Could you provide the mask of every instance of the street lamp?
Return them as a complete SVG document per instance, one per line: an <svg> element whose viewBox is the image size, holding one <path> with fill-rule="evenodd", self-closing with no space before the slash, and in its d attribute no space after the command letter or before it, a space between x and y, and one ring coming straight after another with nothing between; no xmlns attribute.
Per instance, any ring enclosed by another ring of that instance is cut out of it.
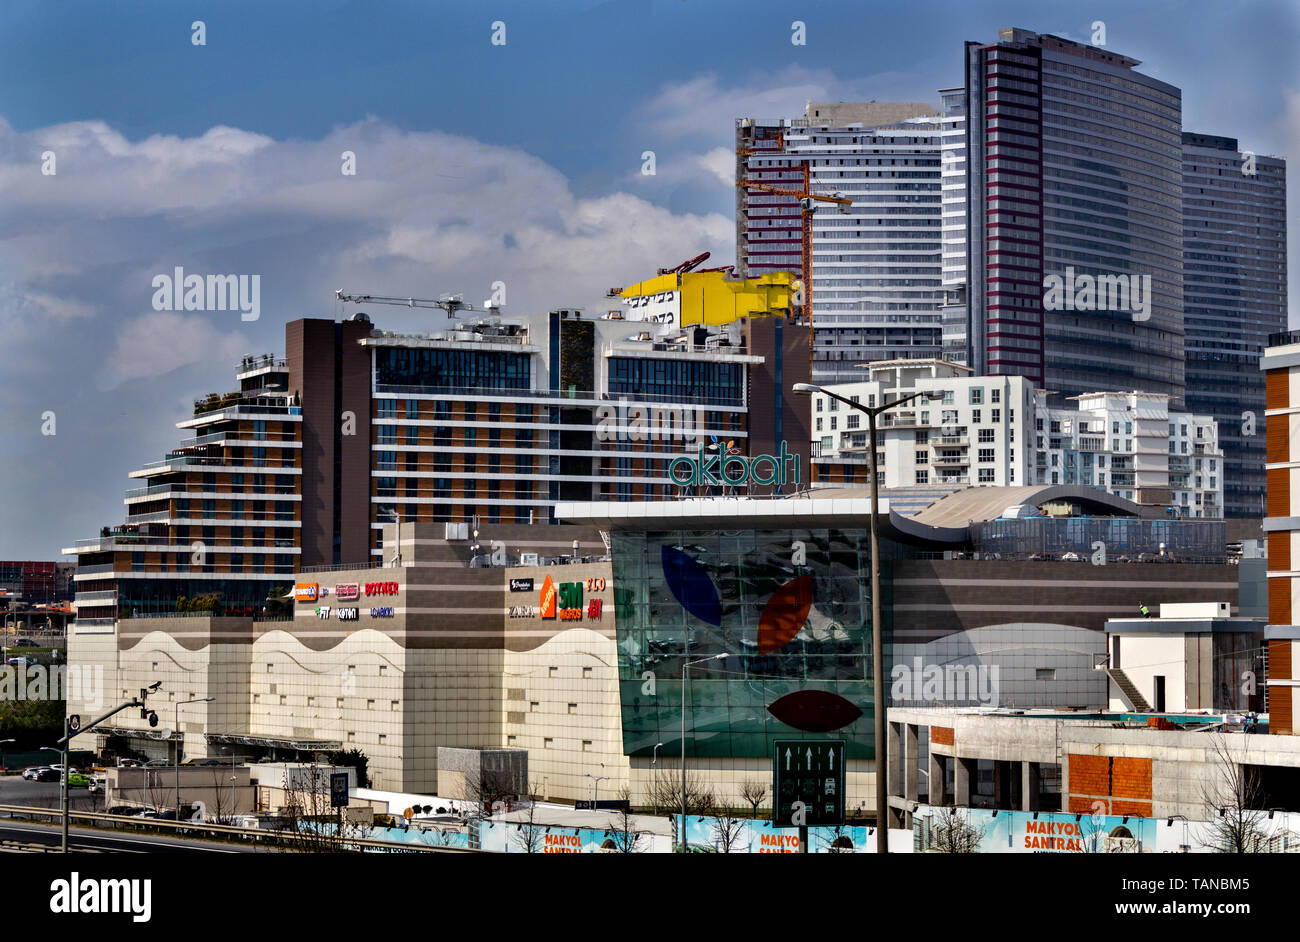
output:
<svg viewBox="0 0 1300 942"><path fill-rule="evenodd" d="M686 691L689 668L694 665L711 661L724 659L728 658L728 653L724 652L713 656L683 663L681 691L682 700L681 709L681 787L682 791L681 802L681 852L685 853L687 848L686 837L687 812L686 767L685 762L686 756L685 743L686 732Z"/></svg>
<svg viewBox="0 0 1300 942"><path fill-rule="evenodd" d="M4 752L3 747L7 744L12 744L17 741L13 739L0 740L0 774L2 774L4 770L3 753Z"/></svg>
<svg viewBox="0 0 1300 942"><path fill-rule="evenodd" d="M178 738L174 745L174 764L176 821L181 821L181 807L179 773L180 753L183 740L179 725L179 710L182 705L200 702L215 702L214 696L205 698L194 698L183 701L178 701L175 705L175 716L174 733Z"/></svg>
<svg viewBox="0 0 1300 942"><path fill-rule="evenodd" d="M401 521L401 517L399 512L394 507L380 512L384 515L390 515L396 524L395 555L390 565L397 566L401 561L400 543L401 537L400 529ZM478 536L476 531L475 536Z"/></svg>
<svg viewBox="0 0 1300 942"><path fill-rule="evenodd" d="M877 458L877 416L889 409L902 405L919 397L942 398L943 392L919 391L891 402L883 402L878 406L867 406L814 384L799 383L791 387L795 393L824 395L868 415L870 492L871 508L870 525L874 736L876 759L876 811L879 834L887 836L888 802L888 753L885 726L886 719L884 698L883 653L879 575L878 519L879 513ZM877 839L877 853L888 853L888 839Z"/></svg>
<svg viewBox="0 0 1300 942"><path fill-rule="evenodd" d="M598 803L598 792L599 782L609 780L611 776L595 776L591 773L585 773L585 777L592 778L594 781L593 792L593 810L596 810L596 806Z"/></svg>

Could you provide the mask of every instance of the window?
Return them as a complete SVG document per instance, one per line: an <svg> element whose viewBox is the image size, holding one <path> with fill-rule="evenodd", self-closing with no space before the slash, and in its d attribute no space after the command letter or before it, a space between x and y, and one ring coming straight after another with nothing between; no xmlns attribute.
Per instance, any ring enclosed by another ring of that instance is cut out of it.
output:
<svg viewBox="0 0 1300 942"><path fill-rule="evenodd" d="M406 402L406 408L405 415L408 420L418 419L419 415L418 400L408 399Z"/></svg>
<svg viewBox="0 0 1300 942"><path fill-rule="evenodd" d="M994 441L994 429L988 428L982 428L978 430L978 440L982 443L990 443Z"/></svg>
<svg viewBox="0 0 1300 942"><path fill-rule="evenodd" d="M915 433L915 442L918 444L927 444L929 439L928 430L917 430Z"/></svg>
<svg viewBox="0 0 1300 942"><path fill-rule="evenodd" d="M915 464L928 464L928 451L922 450L915 451Z"/></svg>
<svg viewBox="0 0 1300 942"><path fill-rule="evenodd" d="M820 396L815 400L816 404L816 412L823 412L823 407L824 401Z"/></svg>
<svg viewBox="0 0 1300 942"><path fill-rule="evenodd" d="M982 409L972 409L972 424L982 424Z"/></svg>
<svg viewBox="0 0 1300 942"><path fill-rule="evenodd" d="M983 387L971 387L969 390L969 405L979 405L983 403Z"/></svg>
<svg viewBox="0 0 1300 942"><path fill-rule="evenodd" d="M830 430L833 431L837 430L837 417L832 416L830 419Z"/></svg>
<svg viewBox="0 0 1300 942"><path fill-rule="evenodd" d="M1001 419L1001 409L991 409L991 422L995 424L1000 423Z"/></svg>
<svg viewBox="0 0 1300 942"><path fill-rule="evenodd" d="M978 450L978 461L981 463L992 463L995 459L994 454L995 450L990 448L986 450L982 448Z"/></svg>
<svg viewBox="0 0 1300 942"><path fill-rule="evenodd" d="M978 471L978 481L981 483L992 483L994 480L994 468L980 468Z"/></svg>
<svg viewBox="0 0 1300 942"><path fill-rule="evenodd" d="M922 484L928 484L928 469L917 469L915 472L915 483L919 485Z"/></svg>
<svg viewBox="0 0 1300 942"><path fill-rule="evenodd" d="M818 432L823 431L823 420L820 416L816 418L816 423L815 427Z"/></svg>
<svg viewBox="0 0 1300 942"><path fill-rule="evenodd" d="M990 392L990 403L996 404L1000 402L1000 396L1001 390L998 388L993 388Z"/></svg>
<svg viewBox="0 0 1300 942"><path fill-rule="evenodd" d="M855 429L859 428L860 420L860 415L855 412L846 417L846 429Z"/></svg>

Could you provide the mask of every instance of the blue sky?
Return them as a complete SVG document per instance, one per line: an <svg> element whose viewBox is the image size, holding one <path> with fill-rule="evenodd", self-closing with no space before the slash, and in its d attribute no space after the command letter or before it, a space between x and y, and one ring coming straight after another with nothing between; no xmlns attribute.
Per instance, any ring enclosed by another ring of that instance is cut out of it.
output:
<svg viewBox="0 0 1300 942"><path fill-rule="evenodd" d="M338 316L333 290L429 296L455 290L481 301L497 279L508 284L508 310L520 313L563 305L601 307L603 291L708 249L722 265L734 256L730 154L733 118L797 116L808 99L938 100L934 89L959 82L963 40L995 40L998 28L1013 25L1087 41L1093 20L1105 21L1108 47L1143 60L1141 70L1182 88L1186 129L1233 136L1258 153L1300 154L1300 8L1289 2L918 3L667 0L605 3L227 2L56 3L8 0L0 9L0 399L0 479L6 499L0 521L0 558L55 558L59 547L121 518L125 473L173 445L192 398L230 387L239 354L282 350L284 322L302 315ZM152 311L150 277L178 265L194 272L260 273L262 316L251 324L230 313ZM395 308L373 314L384 327L427 328L427 319ZM358 155L355 178L338 172L343 149ZM191 45L193 20L205 22L207 45ZM806 23L807 45L789 42L795 19ZM657 174L639 173L646 149L656 152ZM45 151L56 153L56 175L38 172ZM507 26L504 47L489 42L497 19ZM56 435L40 434L45 412L56 414ZM1300 238L1292 232L1292 271Z"/></svg>

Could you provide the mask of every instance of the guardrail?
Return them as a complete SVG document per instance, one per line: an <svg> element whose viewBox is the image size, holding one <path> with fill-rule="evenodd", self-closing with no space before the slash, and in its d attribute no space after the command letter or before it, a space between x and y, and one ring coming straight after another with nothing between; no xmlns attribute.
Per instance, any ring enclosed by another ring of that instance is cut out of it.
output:
<svg viewBox="0 0 1300 942"><path fill-rule="evenodd" d="M322 840L319 836L303 835L289 830L252 828L190 821L172 821L154 818L140 818L96 812L69 811L69 820L88 822L94 828L99 821L114 825L128 825L133 829L149 831L155 830L190 836L196 831L218 836L224 835L261 843L269 842L279 846L288 845L290 849L300 846L305 842ZM371 847L396 851L416 851L474 853L479 851L471 848L450 847L342 836L337 838L340 848ZM56 823L62 821L63 813L60 809L0 804L0 813L11 817L52 818Z"/></svg>

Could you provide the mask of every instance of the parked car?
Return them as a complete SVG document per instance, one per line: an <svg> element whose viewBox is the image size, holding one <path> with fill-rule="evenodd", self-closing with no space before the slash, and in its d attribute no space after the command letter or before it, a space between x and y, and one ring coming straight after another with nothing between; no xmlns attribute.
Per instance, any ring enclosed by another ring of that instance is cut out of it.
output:
<svg viewBox="0 0 1300 942"><path fill-rule="evenodd" d="M91 775L88 789L90 794L103 794L106 788L106 776L102 775Z"/></svg>
<svg viewBox="0 0 1300 942"><path fill-rule="evenodd" d="M86 775L74 771L69 774L68 779L68 783L69 787L88 787L91 783L91 779Z"/></svg>
<svg viewBox="0 0 1300 942"><path fill-rule="evenodd" d="M60 772L52 768L45 768L38 771L34 780L40 782L56 782L60 781Z"/></svg>
<svg viewBox="0 0 1300 942"><path fill-rule="evenodd" d="M38 772L48 766L28 766L21 770L21 777L25 780L35 780Z"/></svg>
<svg viewBox="0 0 1300 942"><path fill-rule="evenodd" d="M12 647L36 647L38 646L36 642L27 638L17 638L11 646Z"/></svg>
<svg viewBox="0 0 1300 942"><path fill-rule="evenodd" d="M136 806L130 805L116 805L108 808L104 813L112 815L129 816L134 816L140 809Z"/></svg>
<svg viewBox="0 0 1300 942"><path fill-rule="evenodd" d="M164 759L152 759L144 763L143 767L147 768L170 767L171 763Z"/></svg>
<svg viewBox="0 0 1300 942"><path fill-rule="evenodd" d="M144 767L144 763L140 760L128 758L118 759L117 767L122 768L137 768Z"/></svg>
<svg viewBox="0 0 1300 942"><path fill-rule="evenodd" d="M7 658L6 665L11 667L24 668L35 663L32 659L20 655Z"/></svg>

